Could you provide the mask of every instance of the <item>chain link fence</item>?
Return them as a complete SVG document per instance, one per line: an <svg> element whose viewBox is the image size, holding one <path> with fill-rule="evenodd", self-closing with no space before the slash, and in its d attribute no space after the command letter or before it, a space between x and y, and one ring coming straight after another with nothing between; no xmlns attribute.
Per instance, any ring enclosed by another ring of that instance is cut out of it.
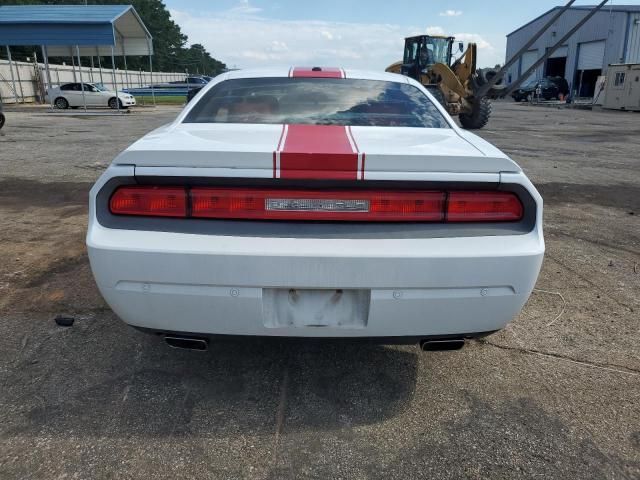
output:
<svg viewBox="0 0 640 480"><path fill-rule="evenodd" d="M65 65L49 64L52 86L73 82L79 82L82 76L82 81L92 83L103 83L107 88L114 89L117 83L117 89L142 87L154 84L176 81L183 81L187 75L182 72L151 72L115 69L115 75L113 69L102 67L79 67L71 65ZM48 86L45 65L41 63L35 63L0 60L0 99L4 104L19 103L44 103L45 90Z"/></svg>

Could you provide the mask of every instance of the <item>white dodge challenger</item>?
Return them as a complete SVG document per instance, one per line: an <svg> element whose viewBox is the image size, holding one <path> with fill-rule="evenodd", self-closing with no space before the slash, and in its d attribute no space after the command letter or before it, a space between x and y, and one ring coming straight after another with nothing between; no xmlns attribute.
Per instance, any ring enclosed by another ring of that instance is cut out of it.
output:
<svg viewBox="0 0 640 480"><path fill-rule="evenodd" d="M535 285L544 254L541 197L516 163L484 140L459 128L421 84L396 74L313 67L263 71L233 71L213 79L173 122L146 135L119 155L91 189L87 244L92 270L101 293L116 314L133 327L161 334L171 346L204 349L211 335L344 338L373 340L380 343L420 343L424 349L459 349L465 340L502 329L523 307Z"/></svg>

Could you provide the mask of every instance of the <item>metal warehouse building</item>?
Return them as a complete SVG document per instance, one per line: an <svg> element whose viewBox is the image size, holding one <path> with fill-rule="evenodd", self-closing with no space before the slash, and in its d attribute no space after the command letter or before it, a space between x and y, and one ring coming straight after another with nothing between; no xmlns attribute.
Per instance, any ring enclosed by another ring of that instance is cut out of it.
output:
<svg viewBox="0 0 640 480"><path fill-rule="evenodd" d="M558 48L547 61L543 63L527 81L548 76L564 76L568 82L571 90L579 96L588 97L593 96L597 77L606 73L608 65L619 63L640 63L640 6L632 6L619 5L605 8L598 12L569 39L566 44ZM508 84L514 81L540 58L593 8L588 6L572 7L561 16L511 68L506 75ZM562 7L556 7L507 35L507 59L512 58L543 26Z"/></svg>

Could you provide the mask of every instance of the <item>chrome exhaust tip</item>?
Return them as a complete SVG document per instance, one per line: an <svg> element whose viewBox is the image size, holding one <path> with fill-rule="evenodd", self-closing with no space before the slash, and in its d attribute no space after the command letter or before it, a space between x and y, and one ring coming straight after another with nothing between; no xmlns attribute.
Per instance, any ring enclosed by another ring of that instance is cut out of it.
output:
<svg viewBox="0 0 640 480"><path fill-rule="evenodd" d="M450 351L459 350L463 348L465 344L465 339L445 339L443 340L424 340L420 341L420 347L422 351Z"/></svg>
<svg viewBox="0 0 640 480"><path fill-rule="evenodd" d="M208 342L206 339L194 337L176 336L168 336L168 335L164 337L165 342L172 348L181 349L201 351L207 351L208 347Z"/></svg>

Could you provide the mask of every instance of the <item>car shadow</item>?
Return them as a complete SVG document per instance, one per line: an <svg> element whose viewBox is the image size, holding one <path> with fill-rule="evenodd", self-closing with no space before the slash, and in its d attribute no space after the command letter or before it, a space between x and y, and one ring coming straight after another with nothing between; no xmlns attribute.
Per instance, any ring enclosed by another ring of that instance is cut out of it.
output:
<svg viewBox="0 0 640 480"><path fill-rule="evenodd" d="M389 347L365 344L321 343L251 339L240 341L214 341L206 353L171 349L155 336L143 334L125 327L112 314L104 314L111 319L57 330L45 343L26 348L5 379L5 388L0 397L7 410L14 413L0 430L0 437L49 434L66 435L72 432L103 436L167 436L253 433L272 433L278 428L288 431L325 430L378 423L398 415L414 394L419 350L411 347Z"/></svg>

